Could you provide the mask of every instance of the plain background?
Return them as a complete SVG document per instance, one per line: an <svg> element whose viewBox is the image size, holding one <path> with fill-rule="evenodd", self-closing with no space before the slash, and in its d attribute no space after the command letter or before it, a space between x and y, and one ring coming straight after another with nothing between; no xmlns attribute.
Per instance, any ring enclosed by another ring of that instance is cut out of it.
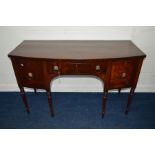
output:
<svg viewBox="0 0 155 155"><path fill-rule="evenodd" d="M136 92L155 92L155 72L154 68L155 64L155 53L154 55L155 47L155 42L154 44L155 36L155 27L141 26L81 26L23 26L11 26L9 27L0 27L0 63L2 68L1 70L0 87L0 91L19 91L13 70L10 60L7 55L12 50L24 40L132 40L147 56L142 67L142 69L136 90ZM99 80L94 78L90 78L82 76L78 78L77 76L72 77L68 77L62 78L60 77L53 81L51 86L53 92L102 92L103 90L102 82Z"/></svg>
<svg viewBox="0 0 155 155"><path fill-rule="evenodd" d="M154 6L154 0L108 0L43 0L45 1L39 0L5 0L4 2L0 1L0 24L3 26L43 26L143 26L154 26L155 24L154 16L155 12ZM21 155L22 154L26 155L31 154L57 154L65 154L69 155L76 154L74 155L84 154L95 155L93 154L102 155L116 154L120 155L143 154L155 155L154 146L155 133L154 130L0 130L0 154L6 155L11 154ZM2 64L0 66L0 71L4 70ZM153 57L153 52L150 57Z"/></svg>

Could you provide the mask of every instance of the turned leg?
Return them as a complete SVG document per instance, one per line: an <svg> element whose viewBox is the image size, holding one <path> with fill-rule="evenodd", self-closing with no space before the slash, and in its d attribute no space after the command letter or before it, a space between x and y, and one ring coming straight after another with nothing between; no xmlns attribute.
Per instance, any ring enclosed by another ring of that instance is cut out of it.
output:
<svg viewBox="0 0 155 155"><path fill-rule="evenodd" d="M31 113L30 112L27 100L24 89L22 86L20 89L20 93L25 107L27 112L27 113Z"/></svg>
<svg viewBox="0 0 155 155"><path fill-rule="evenodd" d="M37 90L36 92L36 88L34 88L34 92L36 95Z"/></svg>
<svg viewBox="0 0 155 155"><path fill-rule="evenodd" d="M53 106L52 99L51 92L49 91L47 91L48 98L48 102L50 110L51 115L53 118L54 114Z"/></svg>
<svg viewBox="0 0 155 155"><path fill-rule="evenodd" d="M121 90L121 88L118 89L118 94L120 94Z"/></svg>
<svg viewBox="0 0 155 155"><path fill-rule="evenodd" d="M106 109L106 104L107 96L108 92L104 92L103 96L102 109L102 118L104 118L104 116Z"/></svg>
<svg viewBox="0 0 155 155"><path fill-rule="evenodd" d="M127 106L125 112L125 114L128 114L131 104L134 93L134 90L136 89L133 88L132 87L128 96L128 101Z"/></svg>

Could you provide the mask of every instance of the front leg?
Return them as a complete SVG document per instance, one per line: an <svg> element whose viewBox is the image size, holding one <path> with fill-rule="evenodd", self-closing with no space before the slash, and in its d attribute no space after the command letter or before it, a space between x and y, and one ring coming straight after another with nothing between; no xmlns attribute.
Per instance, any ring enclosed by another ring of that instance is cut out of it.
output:
<svg viewBox="0 0 155 155"><path fill-rule="evenodd" d="M102 109L102 117L103 119L106 111L106 103L108 91L105 91L103 95Z"/></svg>
<svg viewBox="0 0 155 155"><path fill-rule="evenodd" d="M131 104L132 99L134 94L134 90L136 89L132 88L131 88L128 98L128 102L125 112L125 114L128 114Z"/></svg>
<svg viewBox="0 0 155 155"><path fill-rule="evenodd" d="M50 110L51 116L54 117L54 112L53 107L52 98L51 91L48 90L47 92L48 98L48 102Z"/></svg>
<svg viewBox="0 0 155 155"><path fill-rule="evenodd" d="M121 92L121 88L118 89L118 94L122 93Z"/></svg>
<svg viewBox="0 0 155 155"><path fill-rule="evenodd" d="M30 112L27 100L24 89L23 87L20 87L20 92L24 105L26 109L26 111L29 115Z"/></svg>
<svg viewBox="0 0 155 155"><path fill-rule="evenodd" d="M37 93L37 89L35 87L34 89L34 93L36 94Z"/></svg>

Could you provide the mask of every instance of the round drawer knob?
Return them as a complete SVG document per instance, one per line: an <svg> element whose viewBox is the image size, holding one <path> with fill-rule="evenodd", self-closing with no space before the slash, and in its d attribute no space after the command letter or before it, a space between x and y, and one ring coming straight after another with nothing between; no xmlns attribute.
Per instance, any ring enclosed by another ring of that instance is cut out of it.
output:
<svg viewBox="0 0 155 155"><path fill-rule="evenodd" d="M126 73L124 71L122 74L122 78L125 78L126 77Z"/></svg>
<svg viewBox="0 0 155 155"><path fill-rule="evenodd" d="M25 65L22 63L19 65L22 67Z"/></svg>
<svg viewBox="0 0 155 155"><path fill-rule="evenodd" d="M33 77L33 75L30 71L28 74L29 77Z"/></svg>
<svg viewBox="0 0 155 155"><path fill-rule="evenodd" d="M53 65L53 70L56 71L60 70L59 69L59 68L56 64L54 67Z"/></svg>
<svg viewBox="0 0 155 155"><path fill-rule="evenodd" d="M98 64L96 67L97 72L98 71L100 70L100 66Z"/></svg>

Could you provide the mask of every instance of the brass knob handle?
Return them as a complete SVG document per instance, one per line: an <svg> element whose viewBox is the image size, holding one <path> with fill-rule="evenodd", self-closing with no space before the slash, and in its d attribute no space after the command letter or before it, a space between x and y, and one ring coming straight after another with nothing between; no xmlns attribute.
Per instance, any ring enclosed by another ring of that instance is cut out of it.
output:
<svg viewBox="0 0 155 155"><path fill-rule="evenodd" d="M33 75L30 71L28 74L29 77L33 77Z"/></svg>
<svg viewBox="0 0 155 155"><path fill-rule="evenodd" d="M100 66L98 64L96 67L96 71L99 71L100 70Z"/></svg>
<svg viewBox="0 0 155 155"><path fill-rule="evenodd" d="M56 71L60 70L59 69L59 68L56 64L54 67L53 65L53 70Z"/></svg>
<svg viewBox="0 0 155 155"><path fill-rule="evenodd" d="M126 77L126 73L124 71L121 76L123 77L121 78L125 78Z"/></svg>

